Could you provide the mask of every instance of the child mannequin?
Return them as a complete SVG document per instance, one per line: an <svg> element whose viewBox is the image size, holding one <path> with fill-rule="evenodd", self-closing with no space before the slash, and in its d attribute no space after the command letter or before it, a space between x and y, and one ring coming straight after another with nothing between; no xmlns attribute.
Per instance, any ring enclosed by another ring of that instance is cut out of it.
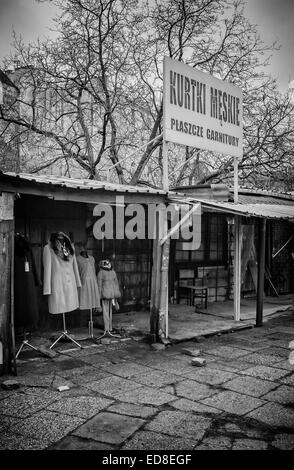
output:
<svg viewBox="0 0 294 470"><path fill-rule="evenodd" d="M112 328L112 308L114 304L117 309L117 299L121 297L117 276L115 272L112 267L111 263L109 259L104 259L99 264L100 269L97 276L98 286L101 299L102 311L103 315L104 327L104 334L111 334Z"/></svg>

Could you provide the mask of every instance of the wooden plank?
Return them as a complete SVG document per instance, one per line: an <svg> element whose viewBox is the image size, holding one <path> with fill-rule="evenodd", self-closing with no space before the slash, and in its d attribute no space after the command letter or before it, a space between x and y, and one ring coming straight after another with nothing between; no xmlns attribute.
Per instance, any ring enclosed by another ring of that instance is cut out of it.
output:
<svg viewBox="0 0 294 470"><path fill-rule="evenodd" d="M13 220L0 220L0 336L3 347L3 373L8 373L11 369L11 328L11 279L12 257L12 250L14 233L13 230Z"/></svg>

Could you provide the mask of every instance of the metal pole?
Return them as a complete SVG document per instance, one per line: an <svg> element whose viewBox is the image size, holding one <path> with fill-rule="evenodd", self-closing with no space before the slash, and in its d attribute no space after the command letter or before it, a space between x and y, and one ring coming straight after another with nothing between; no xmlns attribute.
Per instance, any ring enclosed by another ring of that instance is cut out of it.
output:
<svg viewBox="0 0 294 470"><path fill-rule="evenodd" d="M237 203L238 203L238 158L236 157L234 157L234 202Z"/></svg>
<svg viewBox="0 0 294 470"><path fill-rule="evenodd" d="M240 216L234 216L235 228L235 242L234 265L234 317L235 321L240 321L240 308L241 286L241 254L240 231Z"/></svg>
<svg viewBox="0 0 294 470"><path fill-rule="evenodd" d="M163 172L163 189L167 191L169 190L169 186L168 163L167 146L167 142L163 139L162 146L162 154Z"/></svg>
<svg viewBox="0 0 294 470"><path fill-rule="evenodd" d="M263 306L264 284L265 260L265 249L266 227L266 219L262 218L259 222L259 239L258 262L258 278L257 293L256 316L256 326L258 327L262 326L263 322Z"/></svg>
<svg viewBox="0 0 294 470"><path fill-rule="evenodd" d="M234 271L234 317L235 321L240 321L240 309L241 287L241 254L240 231L240 219L239 215L234 217L235 227L235 238ZM234 203L238 203L238 159L235 155L234 160Z"/></svg>

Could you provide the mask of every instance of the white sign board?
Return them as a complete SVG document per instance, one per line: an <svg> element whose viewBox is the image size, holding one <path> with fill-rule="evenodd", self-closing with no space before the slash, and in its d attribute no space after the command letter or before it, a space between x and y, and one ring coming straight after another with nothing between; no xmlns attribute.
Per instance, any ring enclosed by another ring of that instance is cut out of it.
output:
<svg viewBox="0 0 294 470"><path fill-rule="evenodd" d="M234 156L241 157L243 148L242 103L242 89L203 72L197 70L181 62L164 57L164 115L163 119L164 131L163 137L166 141Z"/></svg>

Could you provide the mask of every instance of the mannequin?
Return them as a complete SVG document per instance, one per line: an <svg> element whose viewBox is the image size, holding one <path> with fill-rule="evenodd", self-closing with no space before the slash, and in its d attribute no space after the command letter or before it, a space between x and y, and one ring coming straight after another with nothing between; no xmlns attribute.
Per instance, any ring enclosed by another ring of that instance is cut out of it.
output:
<svg viewBox="0 0 294 470"><path fill-rule="evenodd" d="M77 287L81 287L81 283L77 264L73 246L69 237L62 232L56 232L51 234L49 243L44 247L43 254L44 275L43 294L48 296L48 305L50 314L63 314L63 332L58 338L50 347L50 350L64 336L81 348L81 345L74 340L67 332L65 322L65 313L75 310L79 307L78 291Z"/></svg>
<svg viewBox="0 0 294 470"><path fill-rule="evenodd" d="M115 272L112 267L110 260L106 259L107 260L102 260L99 264L100 269L97 276L99 291L101 299L103 317L104 325L104 333L99 339L105 335L116 336L111 333L112 329L112 309L114 305L118 309L117 299L121 297L117 276Z"/></svg>
<svg viewBox="0 0 294 470"><path fill-rule="evenodd" d="M38 348L29 343L27 338L29 333L30 333L37 328L39 313L37 294L37 288L40 284L39 276L37 272L34 258L30 243L22 234L16 232L15 237L14 283L14 322L17 329L22 331L23 335L23 340L21 346L16 355L16 359L25 345L26 346L38 351Z"/></svg>
<svg viewBox="0 0 294 470"><path fill-rule="evenodd" d="M90 310L89 332L89 336L93 339L94 338L93 331L93 309L97 309L101 311L99 290L98 287L95 270L95 261L93 256L89 255L86 250L82 250L77 257L77 263L80 277L81 281L81 287L77 290L79 290L79 305L80 310Z"/></svg>

